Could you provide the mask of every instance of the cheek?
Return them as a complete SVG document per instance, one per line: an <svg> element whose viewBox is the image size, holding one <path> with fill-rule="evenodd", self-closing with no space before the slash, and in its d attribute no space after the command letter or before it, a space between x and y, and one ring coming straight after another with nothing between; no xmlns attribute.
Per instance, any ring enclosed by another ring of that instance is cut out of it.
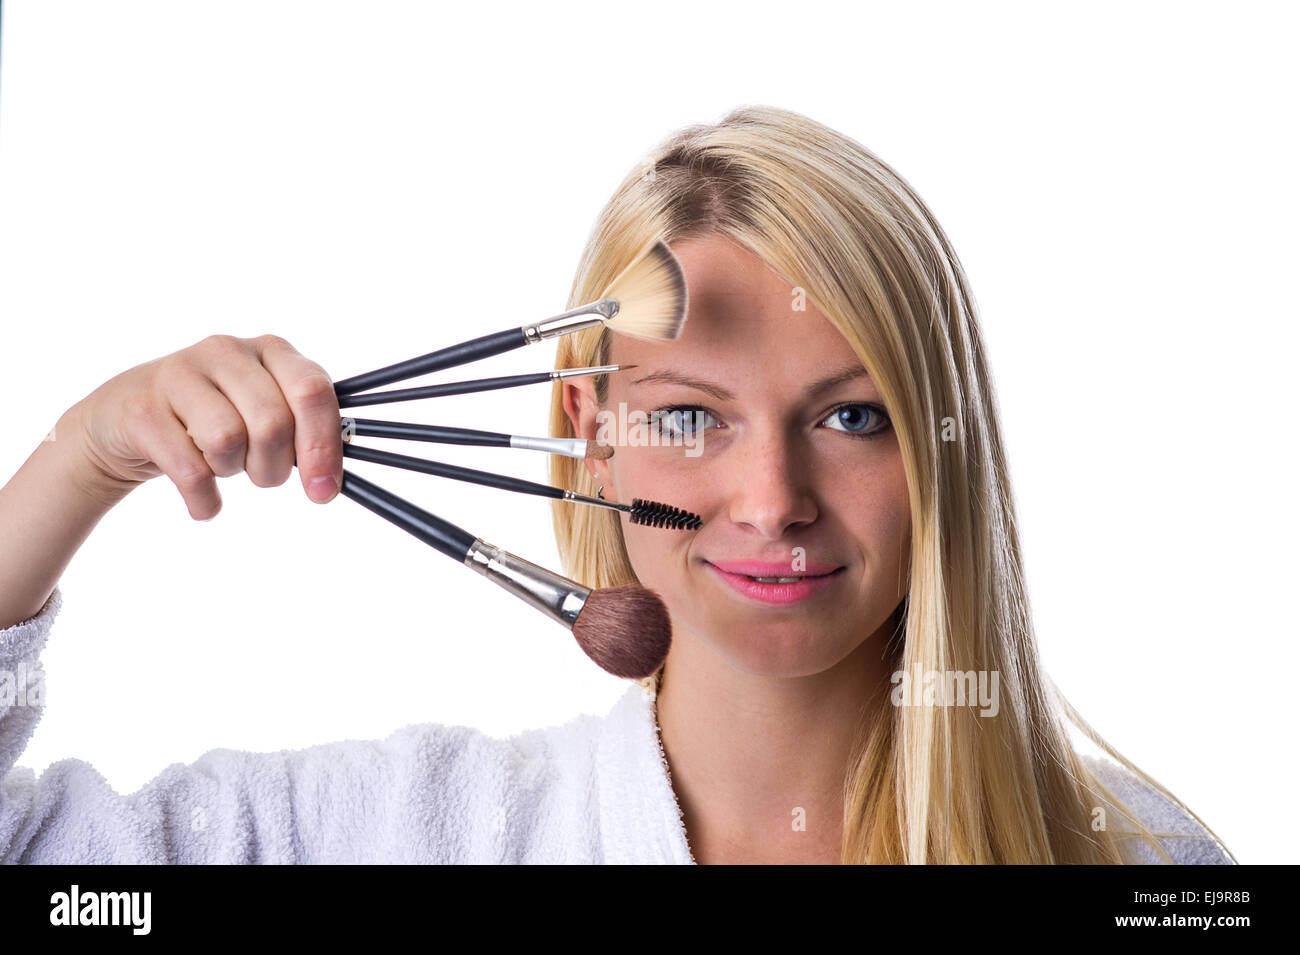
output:
<svg viewBox="0 0 1300 955"><path fill-rule="evenodd" d="M864 499L858 498L856 511L859 515L865 536L882 546L877 549L898 549L909 542L911 522L909 493L901 466L896 469L891 467L878 469L864 480L863 486L871 489L866 501L869 506L863 507Z"/></svg>
<svg viewBox="0 0 1300 955"><path fill-rule="evenodd" d="M863 486L872 489L866 501L859 497L853 509L842 513L854 514L854 532L865 548L869 574L877 575L876 585L889 591L891 600L897 587L900 591L896 596L900 599L905 594L910 558L911 534L910 498L903 469L900 461L896 467L892 465L876 470Z"/></svg>
<svg viewBox="0 0 1300 955"><path fill-rule="evenodd" d="M615 486L606 488L605 496L621 503L631 503L634 498L642 498L700 513L704 508L700 495L707 489L682 461L680 449L619 446L611 463L611 474ZM642 584L651 588L667 584L675 569L686 564L686 556L696 532L671 530L632 524L627 518L621 518L625 545L634 569Z"/></svg>
<svg viewBox="0 0 1300 955"><path fill-rule="evenodd" d="M823 517L828 519L853 541L865 563L864 572L871 580L890 576L889 589L893 588L893 581L910 564L911 525L910 496L900 455L895 448L893 454L882 454L866 461L838 462L827 468L828 478L819 491L825 504Z"/></svg>
<svg viewBox="0 0 1300 955"><path fill-rule="evenodd" d="M620 503L631 503L635 497L702 513L706 508L708 491L716 483L707 479L698 463L689 459L683 460L681 449L663 448L619 447L611 461L611 475L615 487L606 489L606 497L615 495ZM657 538L665 532L629 524L625 519L625 533L648 530Z"/></svg>

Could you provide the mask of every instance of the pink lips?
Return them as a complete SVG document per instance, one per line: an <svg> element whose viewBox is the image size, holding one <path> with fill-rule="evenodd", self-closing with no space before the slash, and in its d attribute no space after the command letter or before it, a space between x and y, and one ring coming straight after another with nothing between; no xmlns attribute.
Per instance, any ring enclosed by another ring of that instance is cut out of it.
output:
<svg viewBox="0 0 1300 955"><path fill-rule="evenodd" d="M735 590L753 599L772 604L790 604L807 598L829 586L839 576L842 569L831 565L810 564L798 571L791 569L791 562L771 563L752 561L731 561L714 563L706 561L710 569ZM802 577L798 582L765 582L754 580L754 576L781 577Z"/></svg>

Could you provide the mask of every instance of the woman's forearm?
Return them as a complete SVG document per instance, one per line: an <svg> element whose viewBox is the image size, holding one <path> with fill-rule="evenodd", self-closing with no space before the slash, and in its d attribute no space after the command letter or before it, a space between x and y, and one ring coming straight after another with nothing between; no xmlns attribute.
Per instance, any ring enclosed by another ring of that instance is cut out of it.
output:
<svg viewBox="0 0 1300 955"><path fill-rule="evenodd" d="M103 515L137 484L112 481L96 469L81 448L77 404L64 413L55 426L52 438L41 442L7 484L0 488L0 628L10 627L35 615L44 605L69 562Z"/></svg>

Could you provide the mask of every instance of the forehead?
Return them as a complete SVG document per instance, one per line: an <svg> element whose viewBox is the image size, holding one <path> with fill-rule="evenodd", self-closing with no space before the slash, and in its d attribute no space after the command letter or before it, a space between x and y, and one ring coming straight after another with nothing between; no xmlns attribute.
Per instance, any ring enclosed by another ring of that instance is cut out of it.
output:
<svg viewBox="0 0 1300 955"><path fill-rule="evenodd" d="M615 363L657 363L685 370L751 370L755 365L767 366L774 376L780 369L796 377L824 374L828 367L855 363L856 355L837 329L806 298L804 293L756 254L727 237L713 235L680 240L669 245L685 271L688 293L688 312L681 336L672 342L652 341L612 333L608 359Z"/></svg>

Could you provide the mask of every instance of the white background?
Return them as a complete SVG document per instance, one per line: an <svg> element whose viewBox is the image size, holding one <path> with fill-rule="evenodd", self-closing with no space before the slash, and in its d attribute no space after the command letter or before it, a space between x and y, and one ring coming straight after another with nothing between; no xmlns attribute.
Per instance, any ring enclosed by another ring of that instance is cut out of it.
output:
<svg viewBox="0 0 1300 955"><path fill-rule="evenodd" d="M914 184L953 240L974 286L997 383L1042 652L1050 674L1105 737L1190 804L1245 862L1298 862L1293 810L1296 654L1295 579L1296 181L1294 23L1284 4L519 4L211 2L44 3L4 3L0 92L0 400L6 419L0 481L14 473L64 409L117 372L221 332L247 337L274 331L339 378L562 310L579 254L599 208L640 157L672 129L754 102L793 108L860 140ZM61 579L66 603L45 654L49 706L20 763L38 770L69 755L89 760L122 792L215 746L267 750L386 735L407 722L465 723L501 735L606 709L627 686L590 665L564 630L345 498L314 506L294 477L277 489L257 489L243 475L219 482L226 506L214 522L195 523L166 478L137 489L103 521ZM558 568L547 502L354 462L348 466L523 557ZM388 408L372 416L545 434L547 387ZM438 458L545 480L543 455L443 447ZM549 369L555 348L521 349L439 380Z"/></svg>

